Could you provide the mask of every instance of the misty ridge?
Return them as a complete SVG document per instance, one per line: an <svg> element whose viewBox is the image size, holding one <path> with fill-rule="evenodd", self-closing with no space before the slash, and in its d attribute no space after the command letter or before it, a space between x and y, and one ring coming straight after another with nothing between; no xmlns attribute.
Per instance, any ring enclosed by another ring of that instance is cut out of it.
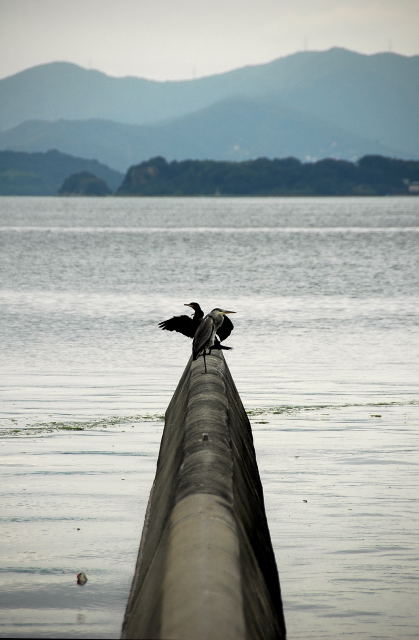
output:
<svg viewBox="0 0 419 640"><path fill-rule="evenodd" d="M262 157L271 159L293 157L305 163L327 158L354 161L366 155L379 155L408 160L419 159L419 121L417 114L419 99L419 56L408 57L392 53L365 55L343 49L335 48L321 52L300 52L265 64L245 67L229 72L192 80L161 82L132 77L118 78L63 62L41 65L0 80L0 149L29 152L43 152L53 149L75 157L93 159L119 173L124 173L132 166L161 155L169 161L196 160L247 161Z"/></svg>

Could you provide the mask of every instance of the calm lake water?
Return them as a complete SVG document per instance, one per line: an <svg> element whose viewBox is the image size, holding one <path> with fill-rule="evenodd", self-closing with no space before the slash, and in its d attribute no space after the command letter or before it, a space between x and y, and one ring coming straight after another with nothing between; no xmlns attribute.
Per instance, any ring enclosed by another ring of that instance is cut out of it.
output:
<svg viewBox="0 0 419 640"><path fill-rule="evenodd" d="M237 310L226 359L252 424L270 528L278 564L290 640L342 638L403 640L418 637L419 555L418 531L419 461L419 323L418 272L419 198L241 198L151 199L0 198L0 392L0 454L2 458L0 582L0 637L118 638L139 543L143 516L154 474L165 410L190 355L191 342L183 336L158 330L159 320L190 311L182 303L198 300L206 311L216 306ZM75 574L83 569L90 579L83 588L75 584Z"/></svg>

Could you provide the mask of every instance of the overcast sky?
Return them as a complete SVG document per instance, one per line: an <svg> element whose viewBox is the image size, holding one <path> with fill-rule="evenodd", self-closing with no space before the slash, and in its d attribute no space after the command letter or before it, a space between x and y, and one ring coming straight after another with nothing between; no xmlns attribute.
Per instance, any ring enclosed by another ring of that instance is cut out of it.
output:
<svg viewBox="0 0 419 640"><path fill-rule="evenodd" d="M38 64L57 60L74 62L84 67L98 69L115 76L132 75L161 80L197 77L225 71L250 64L258 64L302 50L323 50L337 45L364 53L372 53L390 50L407 55L419 55L419 0L26 0L0 0L0 78Z"/></svg>

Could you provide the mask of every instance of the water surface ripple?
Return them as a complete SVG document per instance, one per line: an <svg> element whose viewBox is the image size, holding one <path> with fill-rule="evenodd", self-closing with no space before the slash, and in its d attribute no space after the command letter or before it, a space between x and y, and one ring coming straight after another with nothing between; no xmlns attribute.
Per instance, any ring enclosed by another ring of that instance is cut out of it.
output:
<svg viewBox="0 0 419 640"><path fill-rule="evenodd" d="M219 305L237 310L227 361L252 424L270 528L280 573L290 640L331 640L354 637L358 640L407 640L419 636L417 605L419 569L418 518L419 473L418 260L419 200L402 198L0 198L0 437L2 468L0 607L0 637L77 638L118 638L141 533L144 512L154 474L165 411L191 353L190 339L158 330L158 321L186 311L184 303L197 300L207 310ZM79 570L89 575L87 584L80 588L74 579Z"/></svg>

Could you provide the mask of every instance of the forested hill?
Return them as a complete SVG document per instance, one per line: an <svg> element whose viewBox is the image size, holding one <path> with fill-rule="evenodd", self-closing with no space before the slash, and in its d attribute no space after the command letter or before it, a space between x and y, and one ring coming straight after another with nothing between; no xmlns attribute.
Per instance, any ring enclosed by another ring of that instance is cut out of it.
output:
<svg viewBox="0 0 419 640"><path fill-rule="evenodd" d="M168 161L162 157L156 157L131 167L125 176L96 161L66 155L54 150L44 153L22 153L0 150L0 195L57 195L60 189L64 189L64 181L87 173L97 180L103 180L116 195L143 196L204 196L223 195L227 196L336 195L419 195L419 160L403 160L380 156L365 156L354 163L342 160L328 159L304 163L293 157L278 159L261 158L242 162L203 160ZM77 193L83 194L84 190L76 189Z"/></svg>
<svg viewBox="0 0 419 640"><path fill-rule="evenodd" d="M117 192L118 195L186 196L199 195L380 195L419 194L419 161L407 161L379 156L365 156L355 163L341 160L326 159L311 163L303 163L294 158L274 159L261 158L253 161L237 162L198 161L194 160L167 162L163 157L157 157L130 168Z"/></svg>
<svg viewBox="0 0 419 640"><path fill-rule="evenodd" d="M56 150L50 150L44 153L31 153L8 151L0 151L0 195L56 195L64 180L76 172L88 171L107 183L113 192L120 184L124 175L95 160L77 157L61 153Z"/></svg>

